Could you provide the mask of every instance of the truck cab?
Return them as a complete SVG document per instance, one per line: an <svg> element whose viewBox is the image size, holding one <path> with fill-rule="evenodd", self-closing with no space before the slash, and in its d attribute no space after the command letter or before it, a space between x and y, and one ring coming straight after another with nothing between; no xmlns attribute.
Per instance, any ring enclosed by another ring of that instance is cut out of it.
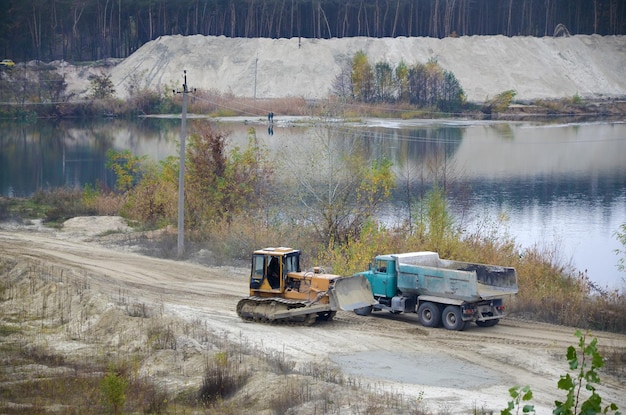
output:
<svg viewBox="0 0 626 415"><path fill-rule="evenodd" d="M375 258L368 271L363 272L356 274L366 277L372 289L372 294L377 303L370 307L363 307L354 311L360 315L367 315L373 310L387 310L393 313L410 312L414 312L416 305L416 296L403 296L398 289L398 274L397 259L390 255L380 255Z"/></svg>
<svg viewBox="0 0 626 415"><path fill-rule="evenodd" d="M369 281L375 298L380 297L394 297L397 293L397 282L396 261L389 255L382 255L376 257L368 270L358 274L365 276Z"/></svg>

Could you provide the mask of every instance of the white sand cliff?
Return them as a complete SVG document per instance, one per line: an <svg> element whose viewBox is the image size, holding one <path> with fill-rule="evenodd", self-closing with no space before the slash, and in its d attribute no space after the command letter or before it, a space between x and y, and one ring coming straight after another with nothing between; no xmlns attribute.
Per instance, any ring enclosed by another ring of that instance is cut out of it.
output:
<svg viewBox="0 0 626 415"><path fill-rule="evenodd" d="M145 86L157 89L181 88L183 78L183 70L187 70L188 84L191 88L212 89L245 97L270 98L293 96L315 99L328 96L333 81L342 66L359 50L365 51L372 65L383 60L395 65L402 60L408 64L423 63L434 57L444 69L454 72L470 101L481 102L505 90L513 89L517 91L516 99L523 100L580 97L593 99L626 97L626 36L579 35L568 37L526 37L480 36L438 39L434 38L381 38L301 39L233 38L196 35L192 36L164 36L146 44L110 70L118 96L125 97L130 76L140 77Z"/></svg>

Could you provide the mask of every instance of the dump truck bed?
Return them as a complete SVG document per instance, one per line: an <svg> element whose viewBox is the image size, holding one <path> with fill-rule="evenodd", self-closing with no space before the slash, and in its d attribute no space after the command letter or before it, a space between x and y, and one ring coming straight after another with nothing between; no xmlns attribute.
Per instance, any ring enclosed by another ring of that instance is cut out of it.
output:
<svg viewBox="0 0 626 415"><path fill-rule="evenodd" d="M487 300L518 293L516 273L515 268L440 259L437 253L431 252L417 252L393 255L396 260L398 279L398 289L404 293L442 297L469 302Z"/></svg>

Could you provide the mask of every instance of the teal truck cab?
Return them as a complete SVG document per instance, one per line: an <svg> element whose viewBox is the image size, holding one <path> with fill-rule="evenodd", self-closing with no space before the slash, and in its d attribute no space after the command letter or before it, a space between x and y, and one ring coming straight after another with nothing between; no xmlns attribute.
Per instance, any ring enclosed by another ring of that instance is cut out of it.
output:
<svg viewBox="0 0 626 415"><path fill-rule="evenodd" d="M438 253L426 251L376 256L369 270L358 274L366 277L369 281L376 304L354 310L358 315L369 315L372 311L385 310L395 313L417 313L421 324L428 327L437 327L441 325L450 330L464 330L471 321L482 327L495 326L504 315L503 298L517 294L517 281L515 268L439 259Z"/></svg>

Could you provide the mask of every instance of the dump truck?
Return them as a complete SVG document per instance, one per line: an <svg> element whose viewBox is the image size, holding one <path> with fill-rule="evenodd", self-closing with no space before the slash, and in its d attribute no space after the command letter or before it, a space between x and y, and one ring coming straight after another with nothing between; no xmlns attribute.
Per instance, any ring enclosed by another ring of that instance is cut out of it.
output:
<svg viewBox="0 0 626 415"><path fill-rule="evenodd" d="M321 320L329 321L334 317L338 309L349 311L368 307L376 303L368 279L362 276L342 276L325 273L321 266L305 271L300 271L300 251L287 247L271 247L254 251L252 255L251 272L249 282L249 296L241 299L237 305L237 313L243 320L261 322L309 325Z"/></svg>
<svg viewBox="0 0 626 415"><path fill-rule="evenodd" d="M437 327L441 325L450 330L464 330L472 321L482 328L496 325L504 315L503 298L517 294L518 288L515 268L440 259L438 253L427 251L384 255L376 256L368 271L355 274L366 277L370 283L373 295L377 303L353 310L360 315L368 315L373 311L385 310L394 313L417 313L419 322L426 327Z"/></svg>

